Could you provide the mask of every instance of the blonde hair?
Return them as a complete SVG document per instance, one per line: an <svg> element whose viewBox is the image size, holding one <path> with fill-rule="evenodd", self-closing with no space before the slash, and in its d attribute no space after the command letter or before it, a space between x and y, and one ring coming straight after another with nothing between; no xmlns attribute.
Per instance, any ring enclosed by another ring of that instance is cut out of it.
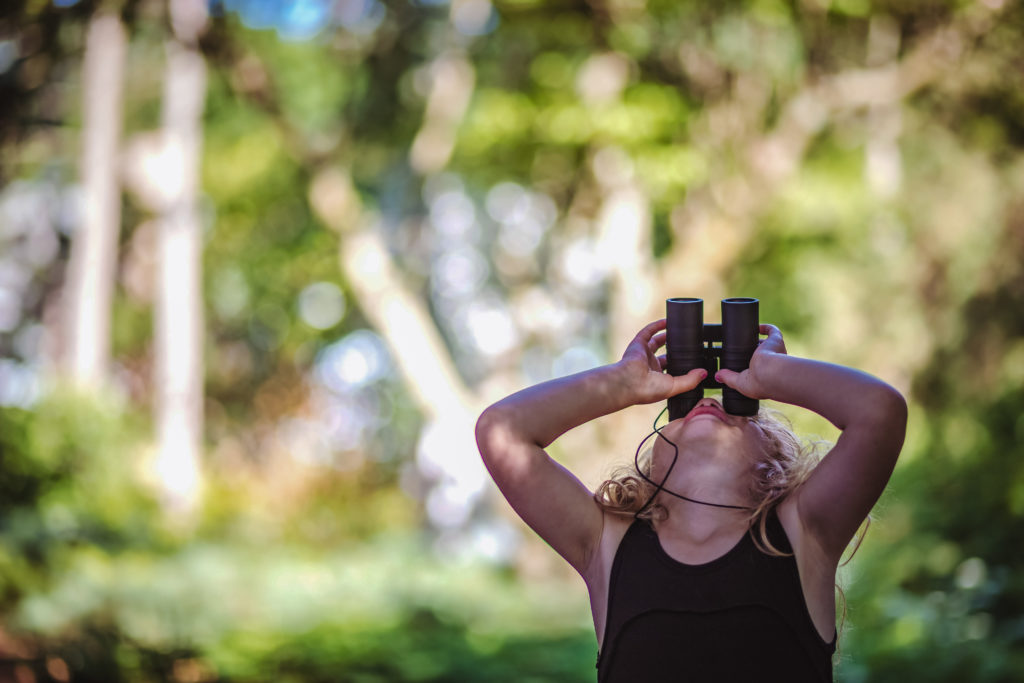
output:
<svg viewBox="0 0 1024 683"><path fill-rule="evenodd" d="M764 451L766 457L755 465L749 489L750 499L755 501L754 507L750 508L748 521L751 529L758 528L759 546L772 554L783 554L771 544L767 537L766 525L767 513L804 482L817 463L826 443L818 441L804 441L795 435L788 420L778 411L762 406L757 414L749 419L762 430L767 442ZM615 514L630 514L647 520L663 520L669 514L664 506L656 502L643 507L657 488L630 466L620 466L595 491L594 498L602 509ZM639 458L640 473L650 479L652 466L652 449L648 448Z"/></svg>
<svg viewBox="0 0 1024 683"><path fill-rule="evenodd" d="M771 543L767 533L767 520L769 512L800 486L808 477L831 444L819 439L802 439L795 434L789 421L783 414L762 404L758 413L749 419L763 431L767 442L764 450L765 458L756 464L749 489L750 499L756 502L748 511L748 527L753 540L760 550L770 555L785 556L793 554L779 550ZM666 519L669 511L655 500L646 505L658 487L639 476L634 466L618 466L592 495L602 509L613 514L632 515L649 521ZM640 472L651 478L653 448L649 448L638 458ZM840 566L849 562L860 546L871 520L868 515L849 556ZM846 601L844 592L837 582L836 587L843 605L840 631L846 616Z"/></svg>

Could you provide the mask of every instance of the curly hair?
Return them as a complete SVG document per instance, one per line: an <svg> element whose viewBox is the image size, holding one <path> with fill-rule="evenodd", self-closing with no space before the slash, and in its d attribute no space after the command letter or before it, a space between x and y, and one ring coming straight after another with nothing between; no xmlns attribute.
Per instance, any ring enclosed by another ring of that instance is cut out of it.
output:
<svg viewBox="0 0 1024 683"><path fill-rule="evenodd" d="M768 512L802 484L819 461L823 450L828 446L827 442L800 439L794 432L787 418L777 411L762 405L758 413L750 419L763 431L767 441L765 451L766 457L755 465L749 489L750 497L756 503L749 513L748 522L755 542L764 551L774 555L785 555L768 540L766 524ZM631 515L650 520L663 520L669 514L664 506L656 502L644 507L656 488L637 473L633 466L620 466L595 490L594 499L603 510L616 514ZM640 458L639 465L643 474L650 477L652 449L648 449ZM759 533L753 535L755 527Z"/></svg>

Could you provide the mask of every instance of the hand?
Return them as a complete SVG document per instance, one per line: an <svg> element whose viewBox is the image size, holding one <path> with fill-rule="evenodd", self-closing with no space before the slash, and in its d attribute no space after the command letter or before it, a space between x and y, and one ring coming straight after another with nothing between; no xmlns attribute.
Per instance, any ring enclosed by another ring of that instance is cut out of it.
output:
<svg viewBox="0 0 1024 683"><path fill-rule="evenodd" d="M645 326L631 341L618 364L627 400L630 405L654 403L695 388L707 376L707 371L702 368L697 368L684 375L675 377L664 372L667 362L666 354L657 355L656 351L664 346L666 337L666 319L661 319Z"/></svg>
<svg viewBox="0 0 1024 683"><path fill-rule="evenodd" d="M751 359L748 369L738 373L732 370L722 369L717 372L715 376L716 380L752 399L763 399L770 398L766 385L766 374L765 366L770 365L772 356L786 355L786 350L782 335L779 329L773 325L763 324L759 326L760 334L767 335L767 338L759 341Z"/></svg>

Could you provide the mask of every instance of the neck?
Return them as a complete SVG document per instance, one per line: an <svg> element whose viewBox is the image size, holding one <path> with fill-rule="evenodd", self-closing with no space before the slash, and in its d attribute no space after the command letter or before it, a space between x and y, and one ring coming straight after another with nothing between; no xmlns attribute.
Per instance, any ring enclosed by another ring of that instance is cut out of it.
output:
<svg viewBox="0 0 1024 683"><path fill-rule="evenodd" d="M748 511L716 508L680 501L667 505L662 501L668 512L668 516L664 519L655 522L655 527L663 538L670 538L700 546L712 539L734 536L745 532L748 525Z"/></svg>
<svg viewBox="0 0 1024 683"><path fill-rule="evenodd" d="M666 480L662 490L654 500L665 508L668 516L656 526L672 537L698 543L724 535L730 536L746 527L753 504L743 486L749 474L724 459L710 459L693 452L683 452ZM664 473L655 480L660 484ZM668 490L678 495L670 495Z"/></svg>
<svg viewBox="0 0 1024 683"><path fill-rule="evenodd" d="M674 508L683 514L692 514L694 508L714 511L746 513L753 507L746 485L750 475L746 464L735 458L723 458L713 444L691 442L681 446L677 459L666 442L666 448L656 454L657 459L664 467L655 470L650 478L655 486L662 484L662 489L657 496L657 501L671 513Z"/></svg>

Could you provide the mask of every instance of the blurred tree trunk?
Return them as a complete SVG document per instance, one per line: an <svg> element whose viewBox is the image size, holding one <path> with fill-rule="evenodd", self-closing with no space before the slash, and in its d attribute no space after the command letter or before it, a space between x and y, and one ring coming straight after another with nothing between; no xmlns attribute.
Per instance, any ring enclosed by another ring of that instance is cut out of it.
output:
<svg viewBox="0 0 1024 683"><path fill-rule="evenodd" d="M414 399L426 418L426 423L417 448L417 458L421 471L433 481L427 511L435 523L445 526L457 526L464 522L486 485L486 473L476 450L473 427L477 414L484 407L482 399L466 385L422 297L404 282L398 267L394 264L378 228L362 208L347 172L339 169L329 169L318 173L310 187L310 203L322 221L340 234L340 262L361 308L373 326L387 342Z"/></svg>
<svg viewBox="0 0 1024 683"><path fill-rule="evenodd" d="M165 506L187 524L199 501L203 392L201 278L201 251L202 227L197 209L202 116L206 90L206 64L198 49L198 39L207 21L206 5L200 0L172 0L169 5L173 35L167 43L167 61L162 113L166 182L170 185L165 203L160 212L158 250L159 267L155 315L156 413L158 440L157 470L161 479Z"/></svg>
<svg viewBox="0 0 1024 683"><path fill-rule="evenodd" d="M597 218L598 248L602 261L610 265L608 323L609 360L617 359L638 331L647 324L665 315L664 299L678 294L670 293L657 277L651 244L652 234L651 208L649 199L633 181L626 181L601 188L603 198ZM603 448L621 458L627 455L635 446L649 419L647 410L619 411L606 417L591 439L600 439ZM588 483L601 481L608 464L591 458L582 458L574 465Z"/></svg>
<svg viewBox="0 0 1024 683"><path fill-rule="evenodd" d="M412 168L423 175L439 172L448 164L454 149L458 127L465 115L475 85L475 70L462 51L449 51L438 56L430 66L431 84L423 123L410 148L409 158Z"/></svg>
<svg viewBox="0 0 1024 683"><path fill-rule="evenodd" d="M79 388L92 392L100 390L106 382L111 352L111 311L116 265L117 246L121 215L116 163L122 128L122 99L126 33L120 19L113 13L99 12L92 18L87 31L83 72L83 113L81 177L84 198L83 217L73 241L64 292L66 297L64 310L67 347L63 349L66 367L71 379Z"/></svg>

